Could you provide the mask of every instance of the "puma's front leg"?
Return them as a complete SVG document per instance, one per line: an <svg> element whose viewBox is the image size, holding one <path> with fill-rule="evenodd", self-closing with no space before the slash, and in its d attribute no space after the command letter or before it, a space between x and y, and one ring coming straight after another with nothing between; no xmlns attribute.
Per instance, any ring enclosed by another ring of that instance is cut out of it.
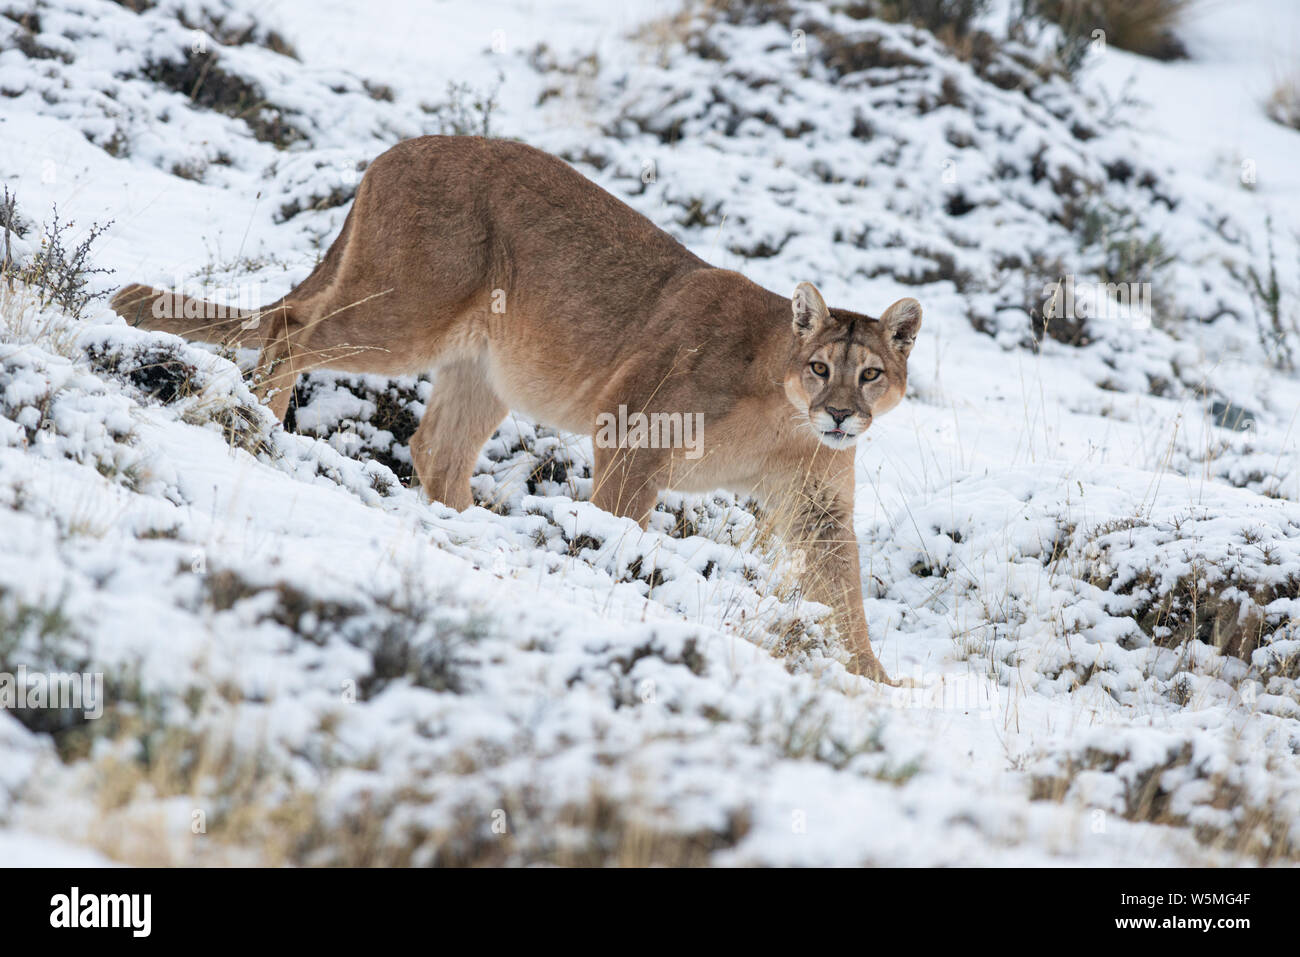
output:
<svg viewBox="0 0 1300 957"><path fill-rule="evenodd" d="M857 542L852 527L852 488L842 489L834 486L809 483L803 487L793 505L789 544L804 554L801 581L806 597L833 608L833 618L851 656L848 668L853 672L879 682L894 685L872 651L863 604Z"/></svg>

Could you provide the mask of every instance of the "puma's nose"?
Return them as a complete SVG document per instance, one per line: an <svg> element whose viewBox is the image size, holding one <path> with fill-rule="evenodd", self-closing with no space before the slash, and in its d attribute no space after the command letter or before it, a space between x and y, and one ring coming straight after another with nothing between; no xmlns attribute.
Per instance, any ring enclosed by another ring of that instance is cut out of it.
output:
<svg viewBox="0 0 1300 957"><path fill-rule="evenodd" d="M826 406L825 411L832 417L837 427L852 414L852 410L846 409L840 409Z"/></svg>

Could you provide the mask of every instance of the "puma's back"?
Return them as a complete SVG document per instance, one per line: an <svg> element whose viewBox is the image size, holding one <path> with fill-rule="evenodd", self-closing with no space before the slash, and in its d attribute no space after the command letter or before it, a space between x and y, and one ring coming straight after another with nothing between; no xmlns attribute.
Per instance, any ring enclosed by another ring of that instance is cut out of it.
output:
<svg viewBox="0 0 1300 957"><path fill-rule="evenodd" d="M572 328L576 322L585 336L601 328L636 324L638 315L684 273L709 266L649 220L557 158L520 142L472 137L426 136L399 144L372 163L357 201L376 210L358 237L380 279L409 282L420 277L396 274L404 267L435 276L444 285L455 275L505 293L507 315L514 307L548 316ZM419 250L420 257L393 256L392 243Z"/></svg>

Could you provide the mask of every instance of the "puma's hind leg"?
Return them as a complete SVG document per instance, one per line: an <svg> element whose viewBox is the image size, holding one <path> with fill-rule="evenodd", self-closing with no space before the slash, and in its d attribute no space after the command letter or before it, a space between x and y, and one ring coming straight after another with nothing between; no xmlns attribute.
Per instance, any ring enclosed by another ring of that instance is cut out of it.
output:
<svg viewBox="0 0 1300 957"><path fill-rule="evenodd" d="M594 439L594 458L592 502L598 507L615 515L631 518L639 523L643 529L647 527L650 513L656 503L666 461L666 453L656 449L642 448L606 448Z"/></svg>
<svg viewBox="0 0 1300 957"><path fill-rule="evenodd" d="M439 501L456 510L463 510L473 504L469 481L482 447L508 412L508 408L495 393L488 379L485 363L479 358L447 361L438 367L432 395L417 430L411 438L410 447L414 468L425 495L432 501Z"/></svg>

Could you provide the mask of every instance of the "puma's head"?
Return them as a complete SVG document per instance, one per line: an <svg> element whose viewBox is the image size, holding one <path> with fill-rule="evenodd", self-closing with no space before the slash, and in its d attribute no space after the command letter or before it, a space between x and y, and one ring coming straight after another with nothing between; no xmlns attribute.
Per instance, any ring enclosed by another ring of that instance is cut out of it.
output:
<svg viewBox="0 0 1300 957"><path fill-rule="evenodd" d="M797 286L792 299L794 346L784 385L787 397L799 412L806 412L808 422L822 443L834 449L850 448L876 417L894 408L905 394L907 379L907 359L921 322L921 307L916 299L904 298L890 305L878 319L844 310L830 310L813 284L804 282Z"/></svg>

